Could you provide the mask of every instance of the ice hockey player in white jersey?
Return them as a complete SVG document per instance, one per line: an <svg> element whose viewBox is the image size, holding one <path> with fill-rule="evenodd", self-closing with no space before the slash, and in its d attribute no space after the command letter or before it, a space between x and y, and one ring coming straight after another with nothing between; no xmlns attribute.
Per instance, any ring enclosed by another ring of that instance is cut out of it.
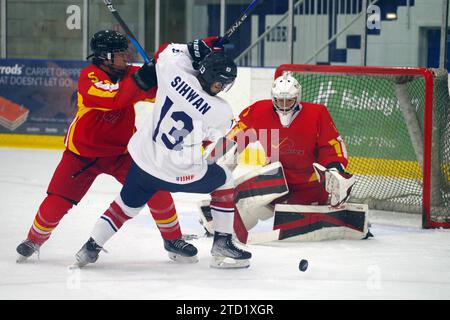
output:
<svg viewBox="0 0 450 320"><path fill-rule="evenodd" d="M80 266L95 262L106 241L115 234L123 222L137 215L151 197L158 191L201 193L211 194L211 209L215 224L215 230L210 267L219 268L239 268L248 267L250 263L251 253L236 247L232 240L234 211L234 185L232 175L228 168L207 161L206 156L202 154L202 144L207 141L214 143L221 140L231 128L233 117L232 109L226 101L216 95L221 91L227 90L234 82L237 74L237 68L232 59L226 56L222 47L214 46L219 40L218 36L202 39L198 39L188 44L172 44L161 46L152 63L135 76L143 88L153 85L157 80L158 90L153 112L133 137L128 146L133 162L121 192L105 213L97 222L89 240L76 255L77 263ZM173 260L190 258L188 262L197 261L196 256L197 251L194 246L180 239L179 246L166 249ZM120 223L119 227L110 217L112 211Z"/></svg>

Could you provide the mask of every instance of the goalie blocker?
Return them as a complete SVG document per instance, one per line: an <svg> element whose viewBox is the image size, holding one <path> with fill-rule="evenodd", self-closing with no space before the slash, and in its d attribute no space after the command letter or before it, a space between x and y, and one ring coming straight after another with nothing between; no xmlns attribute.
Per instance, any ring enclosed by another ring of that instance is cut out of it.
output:
<svg viewBox="0 0 450 320"><path fill-rule="evenodd" d="M277 162L272 164L259 168L236 179L236 207L234 229L236 236L241 243L260 243L287 239L291 241L310 241L344 239L365 239L371 235L368 229L368 206L363 204L343 204L348 198L354 182L353 176L349 175L349 179L341 175L337 176L335 172L314 163L315 171L320 171L324 186L330 194L333 205L329 206L276 204L275 209L270 202L288 193L288 188L281 163ZM208 201L204 201L200 204L201 216L201 222L209 234L214 234L214 229ZM265 232L248 232L261 220L265 220L274 217L273 230ZM341 176L348 179L340 179Z"/></svg>

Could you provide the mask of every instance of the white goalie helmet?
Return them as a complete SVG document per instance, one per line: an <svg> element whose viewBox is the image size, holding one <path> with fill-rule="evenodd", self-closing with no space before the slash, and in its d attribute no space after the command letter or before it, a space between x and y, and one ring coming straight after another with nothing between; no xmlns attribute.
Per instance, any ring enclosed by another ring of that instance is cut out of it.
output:
<svg viewBox="0 0 450 320"><path fill-rule="evenodd" d="M292 119L292 115L296 108L295 107L300 103L301 99L301 94L302 90L301 86L297 80L293 76L288 73L284 73L283 75L275 79L272 85L271 93L273 105L280 117L280 120L283 126L288 126Z"/></svg>

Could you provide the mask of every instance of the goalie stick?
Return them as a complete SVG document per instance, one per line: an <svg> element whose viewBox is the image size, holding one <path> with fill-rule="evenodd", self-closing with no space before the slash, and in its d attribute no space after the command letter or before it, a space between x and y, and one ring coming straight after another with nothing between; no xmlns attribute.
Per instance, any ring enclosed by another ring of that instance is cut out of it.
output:
<svg viewBox="0 0 450 320"><path fill-rule="evenodd" d="M144 60L146 65L147 64L151 64L151 60L134 35L127 25L124 21L119 14L117 10L113 5L111 0L103 0L103 1L109 10L118 22L127 35L129 39Z"/></svg>

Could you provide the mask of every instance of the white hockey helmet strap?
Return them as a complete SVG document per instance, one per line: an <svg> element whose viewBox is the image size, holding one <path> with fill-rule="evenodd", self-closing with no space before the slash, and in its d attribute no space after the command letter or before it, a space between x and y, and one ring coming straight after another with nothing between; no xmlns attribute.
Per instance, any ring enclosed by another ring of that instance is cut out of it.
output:
<svg viewBox="0 0 450 320"><path fill-rule="evenodd" d="M292 76L288 73L284 73L283 75L275 79L272 85L271 94L274 107L277 111L286 112L293 111L295 106L299 104L301 100L301 94L302 88L298 81ZM295 99L295 103L289 106L286 105L286 101L291 99ZM282 105L279 104L280 100L281 100Z"/></svg>

